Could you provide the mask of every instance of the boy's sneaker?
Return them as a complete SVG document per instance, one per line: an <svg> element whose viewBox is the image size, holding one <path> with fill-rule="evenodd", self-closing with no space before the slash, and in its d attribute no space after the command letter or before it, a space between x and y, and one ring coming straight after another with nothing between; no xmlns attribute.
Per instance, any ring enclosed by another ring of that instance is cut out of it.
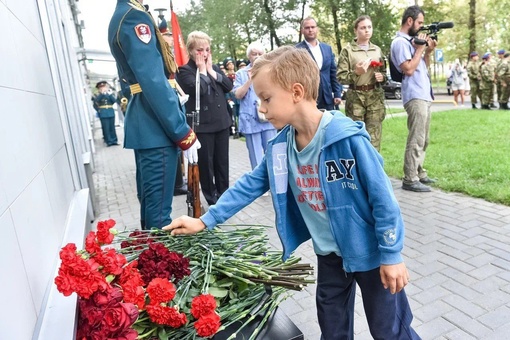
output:
<svg viewBox="0 0 510 340"><path fill-rule="evenodd" d="M425 185L419 181L417 181L410 184L404 183L402 183L402 189L405 190L417 192L430 192L431 190L431 188L429 186Z"/></svg>
<svg viewBox="0 0 510 340"><path fill-rule="evenodd" d="M431 179L431 178L427 176L428 177L421 178L419 181L424 184L431 184L436 183L436 180L435 179Z"/></svg>

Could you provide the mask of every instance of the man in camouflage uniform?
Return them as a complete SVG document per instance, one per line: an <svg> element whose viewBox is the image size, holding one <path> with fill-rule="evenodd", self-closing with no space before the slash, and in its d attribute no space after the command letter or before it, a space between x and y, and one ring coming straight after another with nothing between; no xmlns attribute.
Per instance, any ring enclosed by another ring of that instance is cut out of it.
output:
<svg viewBox="0 0 510 340"><path fill-rule="evenodd" d="M470 82L471 94L471 101L473 109L477 109L477 96L481 102L480 82L481 78L480 71L480 62L478 61L479 57L478 53L474 51L470 53L470 60L467 65L467 71Z"/></svg>
<svg viewBox="0 0 510 340"><path fill-rule="evenodd" d="M482 104L481 108L489 110L491 109L490 104L492 103L494 82L494 69L490 62L490 53L485 53L482 58L482 63L480 66L480 70L481 78L480 87L482 100Z"/></svg>
<svg viewBox="0 0 510 340"><path fill-rule="evenodd" d="M500 109L510 110L510 107L508 106L508 102L510 95L510 52L504 53L504 58L502 61L498 71L498 83L501 87L501 96L499 101L500 103Z"/></svg>
<svg viewBox="0 0 510 340"><path fill-rule="evenodd" d="M501 71L500 69L502 66L504 58L505 50L502 49L497 52L499 58L496 63L495 72L495 79L497 95L497 99L499 104L499 108L501 109L505 109L502 105L502 97L501 99L503 89L501 83L498 79L499 78L499 74Z"/></svg>

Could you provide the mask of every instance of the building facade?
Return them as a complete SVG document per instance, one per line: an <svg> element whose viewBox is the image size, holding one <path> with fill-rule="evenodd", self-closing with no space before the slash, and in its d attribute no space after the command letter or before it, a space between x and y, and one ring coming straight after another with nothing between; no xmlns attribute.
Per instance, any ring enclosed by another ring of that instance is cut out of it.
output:
<svg viewBox="0 0 510 340"><path fill-rule="evenodd" d="M2 273L0 288L3 293L3 306L0 310L0 339L73 339L76 299L65 298L57 292L53 281L60 262L58 256L60 248L68 242L74 242L81 248L85 234L90 228L94 216L93 153L91 93L84 62L77 51L82 46L75 10L75 0L38 0L34 1L0 0L0 77L0 228L2 235L0 239L0 269Z"/></svg>

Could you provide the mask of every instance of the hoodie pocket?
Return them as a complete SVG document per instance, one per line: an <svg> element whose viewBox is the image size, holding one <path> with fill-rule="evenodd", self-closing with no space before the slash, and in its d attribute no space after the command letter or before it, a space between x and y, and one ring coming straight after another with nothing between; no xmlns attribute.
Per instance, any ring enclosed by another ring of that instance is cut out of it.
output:
<svg viewBox="0 0 510 340"><path fill-rule="evenodd" d="M369 256L377 252L378 250L378 244L375 232L375 227L369 224L358 215L351 205L331 209L330 218L334 216L336 220L332 220L333 230L332 230L343 257L346 258L361 258Z"/></svg>

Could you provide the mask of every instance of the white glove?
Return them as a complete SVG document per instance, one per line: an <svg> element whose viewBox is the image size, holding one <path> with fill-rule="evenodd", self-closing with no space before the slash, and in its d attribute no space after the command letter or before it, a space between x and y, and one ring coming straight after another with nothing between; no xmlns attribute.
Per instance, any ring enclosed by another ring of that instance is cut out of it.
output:
<svg viewBox="0 0 510 340"><path fill-rule="evenodd" d="M201 147L201 145L198 139L196 139L196 140L192 146L186 150L183 151L184 157L191 163L197 163L198 161L198 149L202 148Z"/></svg>

